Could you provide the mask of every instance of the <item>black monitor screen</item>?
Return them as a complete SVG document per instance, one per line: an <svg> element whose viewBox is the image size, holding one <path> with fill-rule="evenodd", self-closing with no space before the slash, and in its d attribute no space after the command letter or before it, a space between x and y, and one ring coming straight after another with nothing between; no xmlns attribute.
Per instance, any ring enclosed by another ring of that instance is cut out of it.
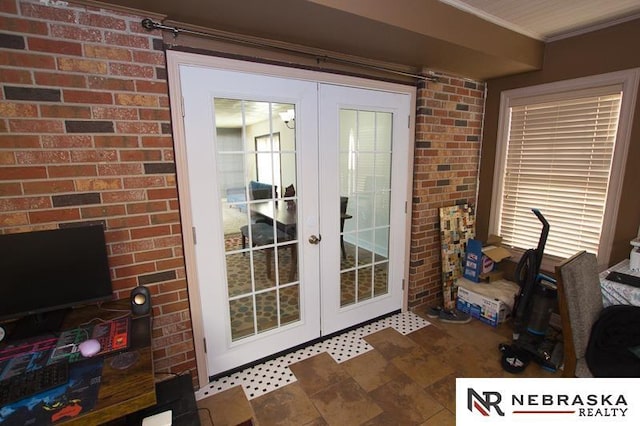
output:
<svg viewBox="0 0 640 426"><path fill-rule="evenodd" d="M103 227L99 225L0 235L0 319L16 318L99 301L112 299L112 287Z"/></svg>

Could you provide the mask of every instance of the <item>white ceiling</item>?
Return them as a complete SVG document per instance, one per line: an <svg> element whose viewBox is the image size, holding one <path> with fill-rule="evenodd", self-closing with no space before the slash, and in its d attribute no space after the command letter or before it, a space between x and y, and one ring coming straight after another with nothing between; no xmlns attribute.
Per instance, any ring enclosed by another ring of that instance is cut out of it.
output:
<svg viewBox="0 0 640 426"><path fill-rule="evenodd" d="M551 41L579 34L640 17L640 0L439 0L442 2L519 33L544 41Z"/></svg>

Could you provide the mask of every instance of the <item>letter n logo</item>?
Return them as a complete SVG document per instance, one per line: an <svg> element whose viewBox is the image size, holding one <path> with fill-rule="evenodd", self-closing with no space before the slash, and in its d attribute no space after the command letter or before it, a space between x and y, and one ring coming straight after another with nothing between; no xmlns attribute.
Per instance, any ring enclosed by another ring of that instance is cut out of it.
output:
<svg viewBox="0 0 640 426"><path fill-rule="evenodd" d="M500 392L482 392L482 397L471 388L468 388L467 397L467 409L472 412L475 410L484 416L489 416L491 412L491 408L495 409L496 413L500 416L504 416L504 412L500 409L499 404L502 398Z"/></svg>

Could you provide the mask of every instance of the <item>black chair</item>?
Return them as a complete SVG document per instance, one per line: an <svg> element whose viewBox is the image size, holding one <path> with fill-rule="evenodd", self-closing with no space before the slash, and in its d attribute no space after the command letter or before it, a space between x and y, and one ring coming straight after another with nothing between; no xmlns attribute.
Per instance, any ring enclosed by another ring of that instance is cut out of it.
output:
<svg viewBox="0 0 640 426"><path fill-rule="evenodd" d="M347 214L348 197L342 195L340 198L340 233L341 233L340 237L342 257L345 261L347 257L346 253L343 236L345 220L353 217Z"/></svg>
<svg viewBox="0 0 640 426"><path fill-rule="evenodd" d="M276 228L274 233L274 227L270 224L262 222L258 222L250 225L245 225L240 228L242 236L242 248L246 250L247 240L250 240L255 247L274 245L274 235L277 242L289 241L292 236ZM290 244L291 254L291 259L292 263L289 277L290 281L294 280L297 267L297 244ZM268 278L272 278L271 268L273 248L269 248L265 250L266 262L266 270Z"/></svg>

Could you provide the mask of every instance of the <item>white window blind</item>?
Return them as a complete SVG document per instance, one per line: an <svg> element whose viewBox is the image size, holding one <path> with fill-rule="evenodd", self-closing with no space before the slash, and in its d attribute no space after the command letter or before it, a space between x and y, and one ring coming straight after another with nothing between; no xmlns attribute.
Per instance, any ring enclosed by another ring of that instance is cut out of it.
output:
<svg viewBox="0 0 640 426"><path fill-rule="evenodd" d="M530 209L538 207L551 225L544 254L561 257L569 257L581 249L598 254L612 161L616 139L622 94L621 86L617 85L586 92L567 92L547 98L521 98L509 108L510 115L506 153L504 163L499 230L505 244L524 249L536 247L542 225Z"/></svg>

